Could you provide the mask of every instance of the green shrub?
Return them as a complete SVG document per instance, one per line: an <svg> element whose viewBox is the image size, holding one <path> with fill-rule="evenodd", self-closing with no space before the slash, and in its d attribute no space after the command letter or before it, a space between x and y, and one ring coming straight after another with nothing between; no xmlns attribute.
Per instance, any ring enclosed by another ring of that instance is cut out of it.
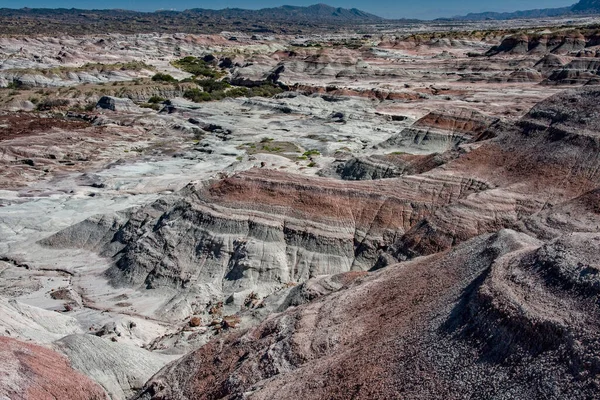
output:
<svg viewBox="0 0 600 400"><path fill-rule="evenodd" d="M177 82L177 80L172 76L168 74L162 73L156 73L151 79L156 82Z"/></svg>
<svg viewBox="0 0 600 400"><path fill-rule="evenodd" d="M267 145L263 145L262 148L263 151L276 153L281 151L281 147L271 146Z"/></svg>
<svg viewBox="0 0 600 400"><path fill-rule="evenodd" d="M272 97L277 94L284 92L280 87L272 84L263 84L263 85L256 87L251 88L249 97L253 97L257 96L264 97Z"/></svg>
<svg viewBox="0 0 600 400"><path fill-rule="evenodd" d="M205 79L197 81L197 84L203 88L205 92L212 93L212 92L221 91L231 87L227 82L214 80L215 79Z"/></svg>
<svg viewBox="0 0 600 400"><path fill-rule="evenodd" d="M319 151L315 149L311 149L303 153L303 156L308 157L310 157L314 155L319 156L320 154L320 152Z"/></svg>
<svg viewBox="0 0 600 400"><path fill-rule="evenodd" d="M109 64L95 63L87 63L80 67L71 68L69 67L59 67L58 69L66 72L74 70L75 71L86 71L97 70L101 72L120 70L124 71L127 70L131 71L152 70L155 68L141 61L130 61L132 62L120 63Z"/></svg>
<svg viewBox="0 0 600 400"><path fill-rule="evenodd" d="M14 80L7 85L7 89L19 89L23 87L22 83L20 81Z"/></svg>
<svg viewBox="0 0 600 400"><path fill-rule="evenodd" d="M218 78L222 76L222 72L216 70L208 63L202 59L190 56L188 56L171 63L178 68L195 76L203 76L213 78Z"/></svg>
<svg viewBox="0 0 600 400"><path fill-rule="evenodd" d="M190 100L194 102L201 102L210 101L213 99L212 98L211 94L200 90L201 89L188 89L183 93L183 97Z"/></svg>
<svg viewBox="0 0 600 400"><path fill-rule="evenodd" d="M236 98L237 97L251 97L250 95L250 91L248 88L242 87L236 87L226 92L228 93L228 97Z"/></svg>
<svg viewBox="0 0 600 400"><path fill-rule="evenodd" d="M282 92L282 89L277 86L269 84L265 84L261 86L252 88L242 87L233 87L228 83L224 81L220 81L213 79L204 79L195 82L203 88L203 92L199 89L189 89L184 92L182 96L195 102L211 101L220 100L226 98L249 97L261 96L266 97L271 97L276 94Z"/></svg>

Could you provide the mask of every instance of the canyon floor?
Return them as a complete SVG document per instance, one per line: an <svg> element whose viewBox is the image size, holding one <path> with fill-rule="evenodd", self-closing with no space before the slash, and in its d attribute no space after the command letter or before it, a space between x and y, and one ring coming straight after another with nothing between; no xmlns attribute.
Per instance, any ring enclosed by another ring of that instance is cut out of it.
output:
<svg viewBox="0 0 600 400"><path fill-rule="evenodd" d="M168 33L108 34L56 37L13 35L0 36L0 354L0 399L295 399L486 398L592 399L600 392L600 77L600 34L592 17L574 21L528 21L521 26L486 26L484 22L464 30L416 27L414 32L388 26L368 33L343 32L297 35L233 32L209 35Z"/></svg>

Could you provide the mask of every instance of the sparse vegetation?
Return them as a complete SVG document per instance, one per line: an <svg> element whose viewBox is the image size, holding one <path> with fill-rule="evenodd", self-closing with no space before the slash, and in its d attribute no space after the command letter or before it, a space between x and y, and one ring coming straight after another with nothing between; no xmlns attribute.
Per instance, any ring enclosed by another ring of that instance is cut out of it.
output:
<svg viewBox="0 0 600 400"><path fill-rule="evenodd" d="M148 103L152 104L156 104L161 103L165 101L166 101L166 99L162 97L158 96L152 96L148 101Z"/></svg>
<svg viewBox="0 0 600 400"><path fill-rule="evenodd" d="M361 48L365 44L361 39L353 38L352 39L348 39L332 43L333 47L344 47L346 48L355 50Z"/></svg>
<svg viewBox="0 0 600 400"><path fill-rule="evenodd" d="M130 61L132 62L120 63L107 64L99 63L87 63L80 67L58 67L57 69L60 71L84 71L97 70L101 72L120 70L123 71L133 71L150 70L154 70L155 68L141 61Z"/></svg>
<svg viewBox="0 0 600 400"><path fill-rule="evenodd" d="M94 110L96 106L96 103L94 102L88 102L84 107L84 111L90 112Z"/></svg>
<svg viewBox="0 0 600 400"><path fill-rule="evenodd" d="M170 83L175 82L179 82L174 77L168 74L164 73L156 73L151 79L156 82L166 82Z"/></svg>
<svg viewBox="0 0 600 400"><path fill-rule="evenodd" d="M39 111L47 111L68 106L69 104L69 100L65 99L45 99L40 102L37 105L36 109Z"/></svg>
<svg viewBox="0 0 600 400"><path fill-rule="evenodd" d="M251 88L243 87L233 87L226 82L212 79L206 79L204 80L197 81L197 84L202 87L202 90L198 88L189 89L184 92L183 97L195 102L202 102L218 100L226 98L249 97L255 97L259 96L264 97L271 97L283 91L282 89L275 85L269 84L265 84L261 86Z"/></svg>
<svg viewBox="0 0 600 400"><path fill-rule="evenodd" d="M210 93L202 91L202 90L195 88L194 89L190 89L186 90L183 94L183 97L197 103L202 102L209 101L213 100L213 99Z"/></svg>
<svg viewBox="0 0 600 400"><path fill-rule="evenodd" d="M12 80L14 81L9 82L6 88L16 90L22 88L23 86L21 82L16 80Z"/></svg>
<svg viewBox="0 0 600 400"><path fill-rule="evenodd" d="M231 87L227 82L215 80L216 79L204 79L196 82L198 85L202 87L205 92L211 93L221 91L223 91Z"/></svg>
<svg viewBox="0 0 600 400"><path fill-rule="evenodd" d="M310 157L315 156L320 156L321 153L317 150L316 149L312 149L303 153L303 156L310 158Z"/></svg>
<svg viewBox="0 0 600 400"><path fill-rule="evenodd" d="M263 141L264 139L257 143L245 143L237 148L241 150L245 150L247 154L251 155L259 153L265 153L278 154L294 160L298 157L296 156L301 150L295 143L284 141L275 141L271 140Z"/></svg>
<svg viewBox="0 0 600 400"><path fill-rule="evenodd" d="M213 66L202 59L190 56L172 62L172 65L178 68L195 76L195 77L202 76L212 78L219 78L223 76L223 72L216 69Z"/></svg>

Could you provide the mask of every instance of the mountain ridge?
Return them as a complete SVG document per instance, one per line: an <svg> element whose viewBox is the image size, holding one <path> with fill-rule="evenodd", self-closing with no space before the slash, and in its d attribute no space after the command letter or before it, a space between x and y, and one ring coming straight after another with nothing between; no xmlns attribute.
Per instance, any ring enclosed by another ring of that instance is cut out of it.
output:
<svg viewBox="0 0 600 400"><path fill-rule="evenodd" d="M159 10L148 12L120 9L98 9L58 8L22 8L18 9L8 8L0 8L0 16L29 16L52 15L67 15L85 13L97 13L102 14L115 13L131 15L145 15L158 14L181 15L198 14L216 17L241 17L250 18L254 17L274 19L275 20L316 18L320 20L362 20L366 21L385 20L381 17L355 8L333 7L323 3L307 6L296 6L284 5L279 7L265 8L255 10L251 9L234 8L212 9L194 8L181 11Z"/></svg>
<svg viewBox="0 0 600 400"><path fill-rule="evenodd" d="M537 18L552 17L587 14L600 14L600 0L581 0L571 6L556 8L533 9L525 10L520 10L512 12L492 12L472 13L462 16L457 16L449 18L439 18L435 20L473 21L486 20L505 20L527 18Z"/></svg>
<svg viewBox="0 0 600 400"><path fill-rule="evenodd" d="M18 9L0 8L0 34L52 34L60 33L71 34L81 34L115 32L127 34L156 32L167 33L184 33L199 34L203 33L238 32L275 34L305 33L313 31L334 31L340 27L366 25L387 21L378 16L356 9L335 8L324 4L316 4L308 7L285 6L255 10L246 10L237 8L214 10L196 8L182 11L162 10L147 12L117 9L78 9L24 8Z"/></svg>

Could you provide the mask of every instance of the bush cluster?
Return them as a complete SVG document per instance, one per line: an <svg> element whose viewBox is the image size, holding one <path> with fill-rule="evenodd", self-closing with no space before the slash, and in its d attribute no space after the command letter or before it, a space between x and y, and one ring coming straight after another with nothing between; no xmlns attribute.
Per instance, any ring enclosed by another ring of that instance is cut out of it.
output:
<svg viewBox="0 0 600 400"><path fill-rule="evenodd" d="M213 66L202 59L190 56L188 56L173 62L172 64L176 67L195 76L203 76L211 78L218 78L224 75L222 72L215 70Z"/></svg>
<svg viewBox="0 0 600 400"><path fill-rule="evenodd" d="M183 97L195 102L201 102L219 100L226 98L249 97L254 97L258 96L265 97L271 97L282 92L282 89L277 86L270 84L266 84L256 87L251 88L243 87L233 87L225 82L208 79L206 80L196 81L203 89L189 89L184 92Z"/></svg>
<svg viewBox="0 0 600 400"><path fill-rule="evenodd" d="M151 79L156 82L167 82L171 83L173 82L177 82L177 80L172 76L168 74L162 73L156 73Z"/></svg>

